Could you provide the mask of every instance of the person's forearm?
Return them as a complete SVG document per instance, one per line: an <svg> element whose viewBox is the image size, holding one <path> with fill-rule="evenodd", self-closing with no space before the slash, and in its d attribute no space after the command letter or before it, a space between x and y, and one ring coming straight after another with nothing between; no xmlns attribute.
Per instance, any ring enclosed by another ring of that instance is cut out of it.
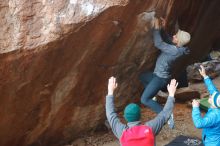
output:
<svg viewBox="0 0 220 146"><path fill-rule="evenodd" d="M193 107L192 112L192 119L194 124L196 128L203 128L202 123L202 119L199 107Z"/></svg>
<svg viewBox="0 0 220 146"><path fill-rule="evenodd" d="M218 91L218 90L213 83L211 79L207 76L205 76L204 79L205 84L208 90L211 95L216 91Z"/></svg>
<svg viewBox="0 0 220 146"><path fill-rule="evenodd" d="M154 42L155 46L163 41L162 40L162 39L160 35L160 30L158 29L154 29L153 34Z"/></svg>
<svg viewBox="0 0 220 146"><path fill-rule="evenodd" d="M111 126L112 125L111 121L112 123L112 117L113 119L116 115L114 108L114 96L112 95L107 95L106 98L106 115L108 120Z"/></svg>
<svg viewBox="0 0 220 146"><path fill-rule="evenodd" d="M212 127L212 126L217 124L220 121L216 120L218 119L218 115L217 114L213 114L207 113L206 114L203 118L201 115L201 113L199 107L193 107L192 114L192 116L193 122L196 128L203 128Z"/></svg>
<svg viewBox="0 0 220 146"><path fill-rule="evenodd" d="M160 46L163 41L160 34L160 30L158 29L154 29L153 34L153 38L155 47L158 47L156 48L161 49L161 47Z"/></svg>
<svg viewBox="0 0 220 146"><path fill-rule="evenodd" d="M113 111L114 109L114 96L112 95L107 95L106 98L106 107L107 111Z"/></svg>
<svg viewBox="0 0 220 146"><path fill-rule="evenodd" d="M107 95L106 98L106 113L107 119L111 127L114 134L117 138L120 138L121 134L122 134L123 130L125 127L125 125L121 123L119 118L118 117L116 111L115 113L114 104L114 96L112 95Z"/></svg>
<svg viewBox="0 0 220 146"><path fill-rule="evenodd" d="M174 103L175 100L174 97L169 96L165 105L162 111L152 120L145 123L145 125L150 126L152 129L155 135L157 135L161 130L163 126L167 121L171 115L172 111L173 111Z"/></svg>
<svg viewBox="0 0 220 146"><path fill-rule="evenodd" d="M154 33L153 37L154 41L154 46L163 52L170 54L175 54L179 51L178 50L175 46L176 45L172 45L167 43L163 41L161 35L160 36L160 31L158 30L154 30L153 35Z"/></svg>
<svg viewBox="0 0 220 146"><path fill-rule="evenodd" d="M169 115L172 113L174 105L175 100L174 95L175 94L169 94L167 101L163 109L164 114ZM169 116L168 118L165 120L168 120Z"/></svg>

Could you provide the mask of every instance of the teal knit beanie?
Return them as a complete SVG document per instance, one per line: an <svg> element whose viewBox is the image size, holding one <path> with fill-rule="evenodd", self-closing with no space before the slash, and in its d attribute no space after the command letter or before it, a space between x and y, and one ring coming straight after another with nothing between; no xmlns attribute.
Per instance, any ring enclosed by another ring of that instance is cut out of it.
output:
<svg viewBox="0 0 220 146"><path fill-rule="evenodd" d="M124 111L124 117L128 123L129 122L139 121L141 116L141 112L139 111L141 111L139 106L136 104L132 103L128 105L127 105Z"/></svg>
<svg viewBox="0 0 220 146"><path fill-rule="evenodd" d="M220 108L220 93L215 91L212 95L213 105L214 107L219 108Z"/></svg>

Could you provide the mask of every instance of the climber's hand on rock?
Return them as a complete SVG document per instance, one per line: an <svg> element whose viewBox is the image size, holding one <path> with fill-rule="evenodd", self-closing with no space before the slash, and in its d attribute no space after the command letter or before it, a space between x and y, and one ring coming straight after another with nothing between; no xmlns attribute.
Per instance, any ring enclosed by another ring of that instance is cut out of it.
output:
<svg viewBox="0 0 220 146"><path fill-rule="evenodd" d="M192 102L192 106L195 107L199 107L200 103L199 100L194 99Z"/></svg>
<svg viewBox="0 0 220 146"><path fill-rule="evenodd" d="M161 25L164 29L166 25L166 20L162 17L160 17L160 18Z"/></svg>
<svg viewBox="0 0 220 146"><path fill-rule="evenodd" d="M203 75L203 79L204 78L207 76L205 70L204 66L202 65L200 65L199 73L200 73L202 77Z"/></svg>
<svg viewBox="0 0 220 146"><path fill-rule="evenodd" d="M158 18L154 18L152 21L152 27L155 29L160 29L160 24Z"/></svg>
<svg viewBox="0 0 220 146"><path fill-rule="evenodd" d="M113 95L114 91L117 87L117 85L116 78L112 76L112 77L109 78L108 85L108 95Z"/></svg>
<svg viewBox="0 0 220 146"><path fill-rule="evenodd" d="M170 84L167 85L167 89L169 93L169 97L170 96L174 97L176 91L177 85L178 87L178 82L174 79L172 79L170 83Z"/></svg>

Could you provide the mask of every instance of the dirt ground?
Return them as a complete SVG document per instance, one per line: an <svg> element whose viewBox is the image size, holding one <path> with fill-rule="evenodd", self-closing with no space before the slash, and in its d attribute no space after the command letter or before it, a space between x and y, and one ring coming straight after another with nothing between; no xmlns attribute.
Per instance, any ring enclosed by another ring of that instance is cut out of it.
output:
<svg viewBox="0 0 220 146"><path fill-rule="evenodd" d="M167 144L171 141L176 137L180 135L182 135L201 138L201 130L194 127L191 116L191 112L192 108L190 104L192 102L188 101L190 102L180 103L175 103L174 113L175 127L174 129L170 130L167 124L163 127L163 129L162 130L156 138L156 142L157 146L163 146ZM118 141L115 137L112 132L107 130L102 130L104 131L92 132L87 135L85 135L80 138L76 140L71 144L65 146L119 146L119 142ZM142 121L147 121L155 117L155 115L150 109L146 108L142 108ZM190 88L195 89L200 92L201 96L207 95L207 92L205 87L203 83L195 83L190 85ZM219 90L220 88L220 77L219 77L214 80L214 82Z"/></svg>

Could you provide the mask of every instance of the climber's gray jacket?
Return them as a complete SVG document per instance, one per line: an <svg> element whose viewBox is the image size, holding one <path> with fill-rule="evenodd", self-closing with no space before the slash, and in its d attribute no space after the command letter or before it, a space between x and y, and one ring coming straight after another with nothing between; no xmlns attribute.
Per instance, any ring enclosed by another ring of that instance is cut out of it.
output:
<svg viewBox="0 0 220 146"><path fill-rule="evenodd" d="M186 47L179 47L173 44L170 44L163 41L161 37L160 30L154 30L153 36L154 40L154 44L156 48L157 48L162 51L157 59L156 64L154 71L154 72L158 77L165 78L170 78L171 76L171 70L175 60L179 57L185 54L187 54L189 53L189 49Z"/></svg>

